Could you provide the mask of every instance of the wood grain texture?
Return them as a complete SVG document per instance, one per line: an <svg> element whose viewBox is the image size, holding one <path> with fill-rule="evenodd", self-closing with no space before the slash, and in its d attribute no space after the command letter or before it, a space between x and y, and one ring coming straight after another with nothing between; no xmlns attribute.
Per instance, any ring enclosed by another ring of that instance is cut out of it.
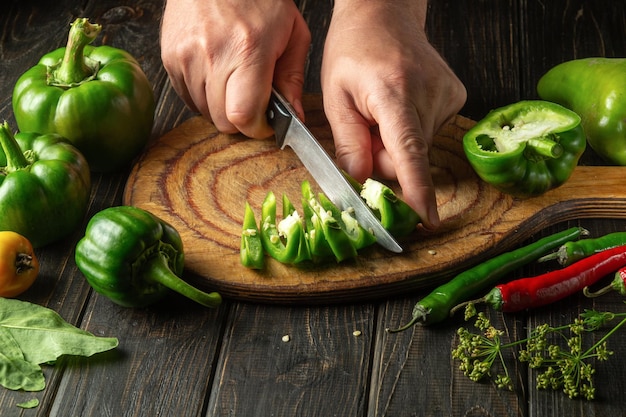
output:
<svg viewBox="0 0 626 417"><path fill-rule="evenodd" d="M300 183L304 180L314 181L289 149L282 152L272 140L256 141L237 136L221 134L204 118L193 118L163 136L142 156L129 176L124 195L124 203L147 209L175 226L181 234L186 250L186 269L192 274L191 279L203 287L215 289L230 298L278 303L287 302L334 302L387 296L432 285L481 260L511 247L553 223L583 217L626 218L626 188L621 167L578 167L566 185L536 198L520 200L499 192L479 179L466 161L462 147L462 136L473 123L470 119L459 116L440 131L431 150L431 169L436 186L438 206L443 226L434 234L419 229L403 241L404 253L397 256L377 246L365 249L356 260L339 263L284 265L268 257L266 268L260 272L240 266L239 249L244 202L250 202L260 221L260 205L267 192L284 193L295 203L300 200ZM321 97L313 95L306 98L307 124L326 149L332 153L332 137L321 107Z"/></svg>

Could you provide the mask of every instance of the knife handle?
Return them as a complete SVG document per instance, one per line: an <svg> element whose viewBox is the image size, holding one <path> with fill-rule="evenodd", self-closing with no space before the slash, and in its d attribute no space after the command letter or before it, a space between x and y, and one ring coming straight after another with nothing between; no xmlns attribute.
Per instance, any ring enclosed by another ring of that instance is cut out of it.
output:
<svg viewBox="0 0 626 417"><path fill-rule="evenodd" d="M272 91L268 107L266 114L268 122L274 130L277 145L282 149L284 146L284 142L285 136L291 122L292 114L289 110L290 105L274 88Z"/></svg>

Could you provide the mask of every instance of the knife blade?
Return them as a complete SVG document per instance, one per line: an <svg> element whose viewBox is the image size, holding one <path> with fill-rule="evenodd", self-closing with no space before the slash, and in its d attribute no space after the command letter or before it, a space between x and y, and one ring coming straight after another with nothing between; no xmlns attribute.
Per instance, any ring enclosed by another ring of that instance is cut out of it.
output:
<svg viewBox="0 0 626 417"><path fill-rule="evenodd" d="M291 147L303 164L329 199L342 210L353 209L355 216L360 224L375 235L377 243L389 250L396 253L401 253L403 249L389 232L382 225L378 219L346 178L326 151L298 117L290 103L276 90L273 88L267 112L268 123L274 128L277 145L283 150L286 146Z"/></svg>

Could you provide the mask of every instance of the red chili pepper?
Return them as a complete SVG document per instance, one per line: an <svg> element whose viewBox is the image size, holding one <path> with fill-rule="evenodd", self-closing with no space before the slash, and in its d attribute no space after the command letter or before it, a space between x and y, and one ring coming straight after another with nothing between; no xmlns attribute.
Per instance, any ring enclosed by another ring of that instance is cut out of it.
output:
<svg viewBox="0 0 626 417"><path fill-rule="evenodd" d="M618 292L621 295L626 295L626 266L621 268L616 272L613 280L608 286L604 287L599 290L595 292L590 291L586 286L583 290L584 295L591 298L603 295L613 290Z"/></svg>
<svg viewBox="0 0 626 417"><path fill-rule="evenodd" d="M495 286L483 299L479 300L488 304L494 309L504 312L516 312L521 310L543 306L555 302L571 295L593 284L600 279L626 265L626 246L620 246L597 253L572 264L568 267L537 276L519 279Z"/></svg>

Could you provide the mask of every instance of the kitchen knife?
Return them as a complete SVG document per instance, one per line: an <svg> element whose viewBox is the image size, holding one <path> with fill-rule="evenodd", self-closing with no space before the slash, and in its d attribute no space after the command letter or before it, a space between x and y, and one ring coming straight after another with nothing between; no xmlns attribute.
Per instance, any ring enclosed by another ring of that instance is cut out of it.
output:
<svg viewBox="0 0 626 417"><path fill-rule="evenodd" d="M325 150L297 116L292 107L280 93L273 89L267 112L268 123L274 128L277 145L282 149L286 146L291 147L326 195L335 204L342 210L353 208L356 219L365 229L370 231L375 235L377 243L390 251L398 253L402 252L402 248L389 232L382 225L378 219L350 183Z"/></svg>

